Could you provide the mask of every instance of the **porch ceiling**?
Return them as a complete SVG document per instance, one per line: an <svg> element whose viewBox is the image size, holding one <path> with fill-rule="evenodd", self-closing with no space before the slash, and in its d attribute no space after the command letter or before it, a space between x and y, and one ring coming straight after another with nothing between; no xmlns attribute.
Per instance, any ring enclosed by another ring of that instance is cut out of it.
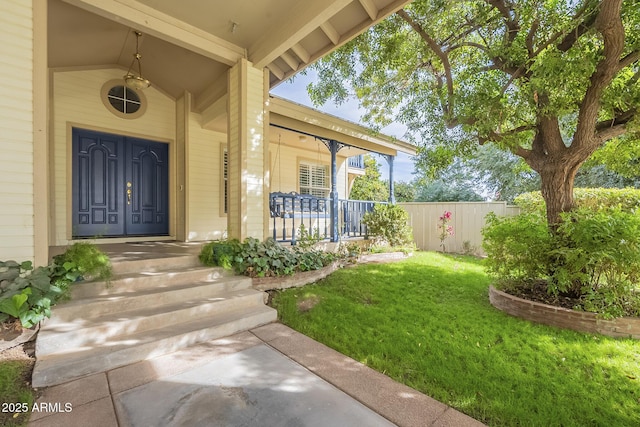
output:
<svg viewBox="0 0 640 427"><path fill-rule="evenodd" d="M156 86L177 99L187 90L194 95L196 109L201 112L215 105L226 93L226 71L243 56L259 67L267 67L270 71L270 83L272 87L296 73L410 2L412 0L217 0L213 1L185 0L49 0L48 39L49 67L56 68L119 66L125 70L129 67L135 48L134 28L144 34L140 47L144 76Z"/></svg>

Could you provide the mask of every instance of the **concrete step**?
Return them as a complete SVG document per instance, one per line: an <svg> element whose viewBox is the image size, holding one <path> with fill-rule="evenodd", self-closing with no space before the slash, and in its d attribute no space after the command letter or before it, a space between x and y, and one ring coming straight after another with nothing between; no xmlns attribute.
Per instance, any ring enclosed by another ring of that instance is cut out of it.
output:
<svg viewBox="0 0 640 427"><path fill-rule="evenodd" d="M243 308L250 309L263 305L263 293L252 289L243 288L221 291L207 298L199 298L188 300L180 300L174 303L152 307L142 307L129 311L110 313L92 319L82 318L74 318L64 321L59 318L53 318L45 322L39 334L36 345L36 350L39 357L45 356L55 353L61 354L74 352L78 348L92 347L102 345L111 340L173 325L178 321L186 321L216 314L221 314L238 310Z"/></svg>
<svg viewBox="0 0 640 427"><path fill-rule="evenodd" d="M51 386L89 375L110 370L124 365L170 353L196 343L219 338L275 321L278 313L272 308L263 305L249 309L243 308L230 312L203 317L187 322L175 324L150 331L140 332L111 340L96 346L80 348L75 352L38 357L34 370L32 382L33 387Z"/></svg>
<svg viewBox="0 0 640 427"><path fill-rule="evenodd" d="M146 307L157 307L183 301L198 299L204 300L218 295L229 290L250 288L252 280L246 277L233 276L221 278L217 280L183 284L167 287L159 287L128 292L103 295L85 299L73 299L55 307L52 314L53 323L60 321L71 321L75 319L90 319L113 313L132 311Z"/></svg>
<svg viewBox="0 0 640 427"><path fill-rule="evenodd" d="M133 273L118 274L108 282L101 281L91 282L79 282L72 285L71 290L71 299L75 300L107 295L121 294L128 292L135 292L147 289L164 288L193 282L206 281L214 281L226 277L234 277L230 273L221 268L214 268L201 266L181 267L171 266L162 270L152 269L143 270Z"/></svg>
<svg viewBox="0 0 640 427"><path fill-rule="evenodd" d="M202 266L197 255L190 254L188 255L174 255L157 253L159 254L149 254L136 258L135 254L128 255L126 259L112 262L113 275L125 275L130 273L161 271L168 267L176 269L195 267Z"/></svg>

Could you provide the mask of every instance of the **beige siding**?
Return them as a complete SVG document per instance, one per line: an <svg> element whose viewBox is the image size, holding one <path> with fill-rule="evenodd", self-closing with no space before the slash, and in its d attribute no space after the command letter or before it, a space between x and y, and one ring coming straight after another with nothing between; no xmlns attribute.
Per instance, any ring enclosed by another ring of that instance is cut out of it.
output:
<svg viewBox="0 0 640 427"><path fill-rule="evenodd" d="M199 115L192 113L190 121L189 136L189 144L187 164L187 198L189 202L187 240L194 241L219 239L225 236L227 225L226 215L221 214L223 199L222 188L220 184L222 177L222 150L226 148L226 134L211 131L201 128Z"/></svg>
<svg viewBox="0 0 640 427"><path fill-rule="evenodd" d="M440 240L439 217L446 211L452 212L452 217L449 223L454 229L454 236L448 236L445 241L445 247L448 252L463 252L464 242L468 242L471 246L476 248L478 254L483 254L481 229L485 226L485 217L490 211L499 216L504 216L517 214L517 209L507 206L505 202L470 202L448 203L442 203L400 203L399 205L406 209L410 216L410 224L413 228L415 243L420 250L440 250Z"/></svg>
<svg viewBox="0 0 640 427"><path fill-rule="evenodd" d="M267 152L264 131L264 86L263 71L255 68L246 60L242 60L230 70L229 89L229 195L228 230L229 236L239 238L251 237L262 238L264 234L264 157Z"/></svg>
<svg viewBox="0 0 640 427"><path fill-rule="evenodd" d="M0 214L0 260L34 260L34 216L33 117L33 25L32 4L31 0L3 0L0 4L0 128L0 148L3 154L0 163L0 204L3 208Z"/></svg>
<svg viewBox="0 0 640 427"><path fill-rule="evenodd" d="M54 184L54 232L56 245L66 244L71 236L71 220L70 216L71 200L69 189L71 184L71 126L75 126L118 134L131 135L157 140L172 142L169 150L170 156L174 156L175 122L175 101L153 87L145 90L143 94L148 104L145 114L136 119L122 119L113 114L104 106L100 95L102 86L109 80L122 78L123 71L119 69L92 70L55 72L53 76L53 124L52 128L54 162L53 166Z"/></svg>
<svg viewBox="0 0 640 427"><path fill-rule="evenodd" d="M264 217L263 213L264 205L264 156L267 155L268 136L264 135L263 117L264 107L263 71L250 67L247 76L248 109L247 120L247 130L246 163L246 171L243 175L245 182L249 203L247 207L245 218L248 236L262 238L264 234Z"/></svg>

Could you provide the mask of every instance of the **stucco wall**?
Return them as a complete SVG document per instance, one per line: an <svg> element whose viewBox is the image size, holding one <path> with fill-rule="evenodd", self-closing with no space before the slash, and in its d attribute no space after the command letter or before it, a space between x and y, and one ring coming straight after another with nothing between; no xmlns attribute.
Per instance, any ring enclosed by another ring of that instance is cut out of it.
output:
<svg viewBox="0 0 640 427"><path fill-rule="evenodd" d="M20 261L34 259L34 175L33 156L34 152L33 127L33 31L32 2L28 0L3 0L0 5L0 76L0 120L0 148L2 152L0 163L0 206L0 260L14 259Z"/></svg>
<svg viewBox="0 0 640 427"><path fill-rule="evenodd" d="M143 92L147 105L147 110L141 117L134 119L119 118L107 109L101 99L101 88L108 81L122 78L123 71L119 69L99 69L97 70L61 71L53 73L52 131L53 177L53 220L54 246L67 244L72 235L70 210L72 201L69 189L71 188L71 130L72 126L118 134L134 136L166 142L170 142L169 155L174 158L175 122L175 101L152 86ZM173 223L175 215L172 209L170 221ZM174 179L175 166L169 172Z"/></svg>

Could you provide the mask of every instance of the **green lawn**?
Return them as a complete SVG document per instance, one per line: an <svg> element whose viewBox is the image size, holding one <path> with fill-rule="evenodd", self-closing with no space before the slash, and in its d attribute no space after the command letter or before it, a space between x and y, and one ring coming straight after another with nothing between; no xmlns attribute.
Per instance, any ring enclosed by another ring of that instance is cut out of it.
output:
<svg viewBox="0 0 640 427"><path fill-rule="evenodd" d="M0 360L0 406L0 426L7 427L16 427L26 425L29 414L34 401L33 391L27 382L30 378L32 366L30 361L26 360ZM23 411L28 408L27 412ZM23 405L26 404L26 409Z"/></svg>
<svg viewBox="0 0 640 427"><path fill-rule="evenodd" d="M492 426L640 426L640 342L579 333L535 324L509 316L493 308L488 301L489 278L484 273L481 261L474 258L423 252L399 263L363 265L338 271L317 284L278 293L273 301L283 323L383 373Z"/></svg>

